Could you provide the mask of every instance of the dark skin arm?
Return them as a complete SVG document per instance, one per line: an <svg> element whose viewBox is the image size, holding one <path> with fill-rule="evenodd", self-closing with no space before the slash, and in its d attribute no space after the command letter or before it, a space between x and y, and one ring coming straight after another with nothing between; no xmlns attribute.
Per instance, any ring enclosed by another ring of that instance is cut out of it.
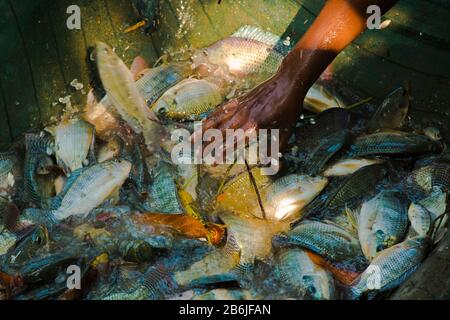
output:
<svg viewBox="0 0 450 320"><path fill-rule="evenodd" d="M303 101L309 89L327 67L341 51L365 30L368 16L366 12L368 5L378 5L384 15L398 0L328 0L321 12L312 25L295 47L284 60L277 73L270 79L257 87L246 95L230 101L218 108L203 123L203 131L213 128L220 129L223 133L227 129L280 129L280 144L281 148L285 147L294 127L300 116ZM201 138L202 132L194 132L194 138Z"/></svg>

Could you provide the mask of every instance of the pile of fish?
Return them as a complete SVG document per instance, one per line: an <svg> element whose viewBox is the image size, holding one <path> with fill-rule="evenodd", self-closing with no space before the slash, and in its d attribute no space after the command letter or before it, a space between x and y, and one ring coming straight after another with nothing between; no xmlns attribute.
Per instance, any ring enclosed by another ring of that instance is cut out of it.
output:
<svg viewBox="0 0 450 320"><path fill-rule="evenodd" d="M306 113L299 119L289 150L282 157L283 169L275 176L264 175L261 167L236 164L212 166L174 163L170 156L174 143L169 137L176 128L193 129L193 120L200 120L224 102L248 91L274 74L290 49L276 36L254 27L244 26L231 36L194 52L190 61L169 62L134 75L111 48L103 43L97 43L95 59L106 96L98 102L91 95L83 113L69 115L38 133L30 133L0 154L0 299L371 299L385 297L416 271L446 230L447 198L450 186L450 154L445 152L445 143L436 128L419 129L412 126L407 116L410 100L407 88L399 88L389 95L378 108L365 117L349 109L322 84L314 84L305 102Z"/></svg>

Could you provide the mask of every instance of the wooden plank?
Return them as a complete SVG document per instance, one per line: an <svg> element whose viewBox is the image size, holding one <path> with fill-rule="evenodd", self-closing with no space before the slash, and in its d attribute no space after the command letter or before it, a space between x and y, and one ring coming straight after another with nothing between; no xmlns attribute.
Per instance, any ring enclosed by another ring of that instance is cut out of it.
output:
<svg viewBox="0 0 450 320"><path fill-rule="evenodd" d="M9 117L7 108L6 107L6 100L1 83L0 81L0 148L2 148L6 145L10 143L12 139L11 129L9 121Z"/></svg>
<svg viewBox="0 0 450 320"><path fill-rule="evenodd" d="M97 41L102 41L114 48L119 48L119 43L110 20L107 9L103 0L78 0L77 3L80 6L82 18L82 29L86 44L87 47L93 47Z"/></svg>
<svg viewBox="0 0 450 320"><path fill-rule="evenodd" d="M137 21L132 6L131 1L104 1L111 20L112 25L119 43L119 52L126 63L131 64L134 58L138 55L143 56L151 65L158 59L158 55L153 45L152 40L149 36L144 34L140 29L129 33L124 32L126 28L132 25Z"/></svg>
<svg viewBox="0 0 450 320"><path fill-rule="evenodd" d="M80 106L84 105L86 98L85 94L88 90L89 82L89 76L86 63L87 49L85 43L83 34L81 30L69 30L66 24L68 16L67 12L67 8L74 3L70 0L60 0L56 1L50 1L47 11L58 48L60 62L62 63L62 70L66 88L71 95L71 102L75 105ZM75 90L69 83L76 79L83 84L85 89L82 91Z"/></svg>
<svg viewBox="0 0 450 320"><path fill-rule="evenodd" d="M0 82L1 82L5 101L11 127L11 133L12 139L18 138L22 133L38 126L40 122L40 111L38 107L38 102L36 97L32 69L29 62L27 50L24 45L24 40L18 25L17 18L9 2L3 2L2 13L0 16L1 25L5 24L9 26L10 38L16 40L4 43L2 50L11 53L4 57L0 71Z"/></svg>
<svg viewBox="0 0 450 320"><path fill-rule="evenodd" d="M26 6L27 2L11 2L18 20L24 40L26 49L28 53L29 62L33 71L33 77L36 91L36 95L39 102L41 117L41 123L48 124L52 117L60 115L62 111L62 105L54 106L52 105L58 98L67 94L65 82L61 69L62 65L58 57L58 50L56 46L52 28L45 10L47 6L45 1L40 2L42 5L36 8L27 20L23 19L22 12L27 10Z"/></svg>

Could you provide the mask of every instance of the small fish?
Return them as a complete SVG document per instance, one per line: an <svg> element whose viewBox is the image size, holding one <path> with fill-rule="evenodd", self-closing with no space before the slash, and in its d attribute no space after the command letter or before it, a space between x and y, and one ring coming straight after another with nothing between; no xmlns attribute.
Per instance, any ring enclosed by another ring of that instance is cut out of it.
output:
<svg viewBox="0 0 450 320"><path fill-rule="evenodd" d="M146 22L145 26L145 31L148 32L154 31L158 24L160 14L161 10L161 4L160 0L133 0L132 3L135 10L138 14L141 19Z"/></svg>
<svg viewBox="0 0 450 320"><path fill-rule="evenodd" d="M3 262L7 268L11 268L22 265L30 259L36 252L38 250L46 245L49 241L49 235L47 230L45 226L39 225L33 228L27 233L20 238L8 251L5 255Z"/></svg>
<svg viewBox="0 0 450 320"><path fill-rule="evenodd" d="M164 129L159 123L155 114L148 108L144 99L140 93L135 82L132 74L125 64L109 46L99 41L96 45L96 57L98 69L102 83L107 93L108 97L124 121L138 134L142 133L147 147L151 151L157 151L160 147L160 142Z"/></svg>
<svg viewBox="0 0 450 320"><path fill-rule="evenodd" d="M419 236L426 236L430 229L432 221L430 212L420 204L411 203L408 212L409 221L411 222L411 226Z"/></svg>
<svg viewBox="0 0 450 320"><path fill-rule="evenodd" d="M368 166L382 162L378 159L363 159L351 158L349 159L339 160L339 161L329 166L322 174L326 177L337 177L346 176L352 174L363 167Z"/></svg>
<svg viewBox="0 0 450 320"><path fill-rule="evenodd" d="M146 102L147 106L151 107L165 92L192 74L192 70L187 64L179 63L175 63L171 64L164 64L155 68L147 69L142 72L142 76L136 82L136 86Z"/></svg>
<svg viewBox="0 0 450 320"><path fill-rule="evenodd" d="M402 87L397 89L386 97L382 104L378 108L375 113L370 120L368 124L368 131L373 132L385 129L396 129L400 128L403 124L408 112L409 106L409 97L408 90Z"/></svg>
<svg viewBox="0 0 450 320"><path fill-rule="evenodd" d="M405 235L408 225L408 205L407 200L403 195L396 191L384 190L372 199L363 203L360 212L358 219L358 234L361 245L361 248L367 259L372 260L380 251L384 250L401 241Z"/></svg>
<svg viewBox="0 0 450 320"><path fill-rule="evenodd" d="M46 130L53 134L55 143L54 148L58 165L63 169L66 175L70 175L70 173L88 164L88 156L90 149L92 152L95 138L95 130L93 126L86 122L78 119L73 119L60 122L57 126L48 128Z"/></svg>
<svg viewBox="0 0 450 320"><path fill-rule="evenodd" d="M432 163L432 164L425 166L415 170L408 175L402 183L411 198L417 197L422 198L429 196L432 192L434 187L438 187L444 192L450 192L450 164L446 163Z"/></svg>
<svg viewBox="0 0 450 320"><path fill-rule="evenodd" d="M279 37L256 27L248 26L244 26L231 36L227 38L220 40L207 48L199 50L192 55L193 69L200 69L201 76L220 76L241 79L250 75L259 73L269 76L274 74L278 69L289 48L281 44Z"/></svg>
<svg viewBox="0 0 450 320"><path fill-rule="evenodd" d="M442 140L442 136L440 131L438 128L432 127L428 127L423 130L424 135L425 135L431 139L431 140L436 141L440 141Z"/></svg>
<svg viewBox="0 0 450 320"><path fill-rule="evenodd" d="M387 172L386 166L383 164L375 164L373 165L363 167L351 175L345 178L345 179L340 185L335 193L329 197L325 205L326 208L333 209L342 208L346 206L353 206L360 200L374 191L378 183L386 176Z"/></svg>
<svg viewBox="0 0 450 320"><path fill-rule="evenodd" d="M137 263L147 263L153 260L155 256L155 251L148 242L141 240L133 240L131 241L127 240L123 240L119 245L119 251L124 260L127 261Z"/></svg>
<svg viewBox="0 0 450 320"><path fill-rule="evenodd" d="M393 131L385 131L361 136L356 139L350 147L349 154L354 157L373 155L417 155L429 153L437 153L441 152L443 147L440 142L430 140L428 137L419 134Z"/></svg>
<svg viewBox="0 0 450 320"><path fill-rule="evenodd" d="M309 111L316 113L320 113L326 110L334 108L344 108L344 103L338 98L332 95L325 87L321 85L316 83L309 90L305 98L304 103L304 108Z"/></svg>
<svg viewBox="0 0 450 320"><path fill-rule="evenodd" d="M59 205L56 209L50 210L37 210L29 209L25 211L21 219L35 221L41 221L45 223L54 224L71 216L78 215L85 217L95 208L99 206L112 197L117 192L128 177L131 169L131 164L123 160L106 162L95 165L86 169L80 169L80 172L71 176L72 181L68 181L67 192L52 205Z"/></svg>
<svg viewBox="0 0 450 320"><path fill-rule="evenodd" d="M276 254L276 273L281 281L290 291L294 291L292 298L301 298L306 295L309 298L315 300L329 300L334 299L334 280L329 272L313 262L305 250L296 248L280 248Z"/></svg>
<svg viewBox="0 0 450 320"><path fill-rule="evenodd" d="M154 105L152 108L157 115L175 120L201 120L201 118L223 102L225 97L218 86L212 82L204 79L199 80L197 79L191 78L182 81L165 92Z"/></svg>
<svg viewBox="0 0 450 320"><path fill-rule="evenodd" d="M178 214L183 212L183 210L180 199L179 199L177 187L175 179L175 168L170 164L164 161L159 161L155 168L147 163L147 167L151 178L152 183L147 186L149 198L145 205L146 212L157 212L173 214Z"/></svg>
<svg viewBox="0 0 450 320"><path fill-rule="evenodd" d="M304 175L292 174L287 176L282 177L275 181L269 186L262 191L263 203L266 210L267 219L279 221L280 220L289 220L300 217L302 209L316 197L328 184L328 179L320 177L312 177Z"/></svg>
<svg viewBox="0 0 450 320"><path fill-rule="evenodd" d="M397 287L416 271L425 257L431 244L430 238L425 237L415 237L406 240L387 249L379 253L372 261L368 267L357 279L350 289L350 298L356 299L372 291L379 292L383 292Z"/></svg>
<svg viewBox="0 0 450 320"><path fill-rule="evenodd" d="M305 164L306 172L309 175L314 176L319 174L325 164L339 151L345 146L350 136L350 132L347 130L343 130L327 137L319 141L316 147L310 152Z"/></svg>
<svg viewBox="0 0 450 320"><path fill-rule="evenodd" d="M317 221L303 221L290 231L284 234L276 235L273 239L273 243L275 247L298 246L307 249L324 257L330 261L339 262L354 258L360 254L360 250L359 241L348 232L341 228L331 224L328 224Z"/></svg>

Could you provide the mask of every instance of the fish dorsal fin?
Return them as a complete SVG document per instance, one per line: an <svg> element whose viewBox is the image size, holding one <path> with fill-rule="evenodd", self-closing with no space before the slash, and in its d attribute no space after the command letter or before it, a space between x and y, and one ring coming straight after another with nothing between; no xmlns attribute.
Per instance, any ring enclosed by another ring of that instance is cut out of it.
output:
<svg viewBox="0 0 450 320"><path fill-rule="evenodd" d="M359 221L359 216L358 209L352 209L350 208L346 205L344 210L352 227L356 230L357 230Z"/></svg>
<svg viewBox="0 0 450 320"><path fill-rule="evenodd" d="M263 43L274 48L274 49L282 54L287 54L291 49L291 45L284 45L280 37L270 32L262 30L261 28L255 26L245 25L238 29L231 37L245 38L246 39L258 41Z"/></svg>

